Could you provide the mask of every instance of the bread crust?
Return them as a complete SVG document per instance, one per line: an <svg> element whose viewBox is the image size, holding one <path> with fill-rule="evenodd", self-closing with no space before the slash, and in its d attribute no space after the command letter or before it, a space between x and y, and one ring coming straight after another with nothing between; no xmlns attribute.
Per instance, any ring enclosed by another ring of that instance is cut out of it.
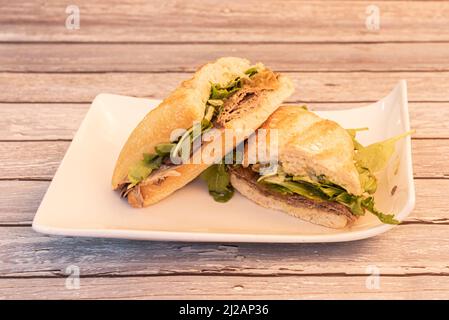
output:
<svg viewBox="0 0 449 320"><path fill-rule="evenodd" d="M350 226L355 221L355 217L322 210L315 208L294 206L278 198L263 193L243 179L240 178L231 172L230 177L231 183L236 190L244 196L262 207L281 211L293 216L312 223L335 229L341 229Z"/></svg>
<svg viewBox="0 0 449 320"><path fill-rule="evenodd" d="M142 184L137 186L128 196L128 202L134 207L145 207L158 202L172 193L181 188L197 177L203 171L208 168L210 164L203 163L201 164L184 164L179 166L174 169L179 173L179 176L172 176L165 179L157 184ZM280 86L277 90L264 92L264 98L257 108L257 110L252 112L252 117L244 117L248 122L240 121L234 121L225 128L217 129L218 135L216 141L223 139L225 129L232 129L236 130L243 129L251 131L259 128L269 115L275 111L285 98L287 98L293 91L293 85L289 79L281 76ZM234 146L230 145L226 146L223 143L223 150L221 155L224 155L232 150ZM246 136L236 135L236 144L240 143ZM205 159L204 153L208 150L204 147L201 151L203 152L202 158Z"/></svg>
<svg viewBox="0 0 449 320"><path fill-rule="evenodd" d="M351 194L360 195L362 191L358 172L354 163L354 147L352 139L345 129L335 122L321 118L315 114L297 106L281 106L276 112L271 115L261 128L267 129L267 147L269 147L269 130L276 129L278 133L278 159L281 163L285 172L294 175L305 175L309 173L317 175L324 175L331 181L343 187ZM257 154L251 149L258 148L256 144L247 146L252 154ZM267 159L258 159L258 161L267 161Z"/></svg>
<svg viewBox="0 0 449 320"><path fill-rule="evenodd" d="M141 159L143 153L152 153L157 144L167 142L173 130L181 128L186 129L191 127L194 121L199 121L203 118L205 106L210 94L211 83L225 84L241 75L251 66L248 60L230 57L218 59L216 62L205 65L196 72L193 78L183 83L155 109L146 116L132 132L120 154L113 174L112 185L113 189L117 189L127 178L129 168ZM128 202L134 207L146 207L161 200L191 181L211 164L202 164L183 164L172 169L180 175L166 177L157 183L139 184L128 193ZM293 84L289 78L279 75L279 86L276 90L263 92L263 98L257 107L240 118L228 122L225 128L220 129L220 134L224 134L224 129L236 129L255 130L276 110L283 100L292 94L294 89ZM222 154L231 151L233 147L228 147ZM259 68L264 66L258 63Z"/></svg>
<svg viewBox="0 0 449 320"><path fill-rule="evenodd" d="M211 83L216 83L225 84L243 74L250 66L249 60L232 57L225 57L201 67L194 75L191 79L183 82L165 99L154 109L148 113L132 132L122 149L117 161L112 178L112 185L113 189L117 189L121 183L125 182L130 167L142 159L142 153L153 153L156 145L160 143L164 143L168 142L172 132L177 129L189 129L195 121L201 121L204 115L205 106L210 94Z"/></svg>

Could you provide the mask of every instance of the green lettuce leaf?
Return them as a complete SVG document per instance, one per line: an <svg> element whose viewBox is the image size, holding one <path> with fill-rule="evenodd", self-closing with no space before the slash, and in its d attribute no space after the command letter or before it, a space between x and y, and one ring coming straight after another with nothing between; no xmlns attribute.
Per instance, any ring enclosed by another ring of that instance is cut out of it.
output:
<svg viewBox="0 0 449 320"><path fill-rule="evenodd" d="M128 186L128 188L134 187L136 185L141 181L148 177L151 173L153 169L150 168L146 166L144 162L142 161L137 164L130 169L128 175L128 179L130 183Z"/></svg>
<svg viewBox="0 0 449 320"><path fill-rule="evenodd" d="M154 154L144 154L143 159L131 168L128 173L129 188L133 187L148 177L152 171L159 168L163 160L171 155L179 156L181 149L186 142L190 143L191 150L194 142L199 136L199 134L195 134L193 125L179 138L171 143L164 143L156 145ZM203 133L213 127L213 122L220 113L224 102L222 101L243 87L240 77L238 77L224 86L217 84L212 84L209 99L206 104L205 113L200 125L200 131L196 133ZM222 201L228 197L232 197L233 189L231 191L228 190L222 194L213 191L214 197ZM251 77L258 72L255 67L249 69L244 73Z"/></svg>
<svg viewBox="0 0 449 320"><path fill-rule="evenodd" d="M393 154L395 150L395 146L396 142L405 137L411 134L414 131L410 131L388 139L384 141L374 143L365 147L360 147L356 149L355 160L361 167L368 169L371 173L379 172L387 166L389 160Z"/></svg>
<svg viewBox="0 0 449 320"><path fill-rule="evenodd" d="M242 85L241 79L239 77L234 80L229 82L227 85L223 86L219 84L212 84L211 89L210 100L222 100L227 98L240 89L241 89Z"/></svg>
<svg viewBox="0 0 449 320"><path fill-rule="evenodd" d="M225 202L229 201L232 197L234 193L234 189L230 183L230 178L225 164L221 163L211 166L203 172L200 176L203 180L207 182L209 193L217 202Z"/></svg>
<svg viewBox="0 0 449 320"><path fill-rule="evenodd" d="M373 197L368 197L363 200L362 203L363 208L367 210L373 214L377 216L380 221L386 224L397 224L401 223L399 221L395 219L394 215L390 214L385 214L379 211L375 208L374 199Z"/></svg>
<svg viewBox="0 0 449 320"><path fill-rule="evenodd" d="M150 175L153 170L158 169L161 165L162 161L164 157L156 154L144 154L143 160L140 161L129 170L128 177L129 184L128 189L133 187L145 179Z"/></svg>
<svg viewBox="0 0 449 320"><path fill-rule="evenodd" d="M363 144L362 146L356 139L356 136L357 132L361 131L365 131L369 129L366 127L362 128L346 129L346 130L349 134L351 137L353 141L354 147L355 150L359 150L359 149L363 148Z"/></svg>
<svg viewBox="0 0 449 320"><path fill-rule="evenodd" d="M249 68L249 69L245 71L245 74L249 76L250 77L258 73L258 71L257 67L253 67Z"/></svg>
<svg viewBox="0 0 449 320"><path fill-rule="evenodd" d="M366 168L362 167L357 163L356 162L356 167L358 171L361 185L364 191L370 194L374 194L376 192L377 188L377 180L375 176Z"/></svg>
<svg viewBox="0 0 449 320"><path fill-rule="evenodd" d="M156 145L155 150L157 155L164 156L170 154L171 151L176 145L172 143L164 143Z"/></svg>
<svg viewBox="0 0 449 320"><path fill-rule="evenodd" d="M263 183L268 184L273 184L281 187L285 190L286 189L293 193L295 193L310 199L315 200L321 201L323 200L327 200L327 196L320 189L313 185L307 182L303 181L290 181L282 179L279 179L279 176L270 176L260 181Z"/></svg>
<svg viewBox="0 0 449 320"><path fill-rule="evenodd" d="M300 177L302 176L291 177L278 175L276 176L270 176L260 179L258 182L266 184L269 188L282 194L287 195L295 193L315 201L334 201L342 204L349 208L352 213L357 216L364 215L366 210L374 214L384 223L391 224L395 224L400 223L391 215L384 214L375 208L374 199L372 196L368 196L362 195L358 196L350 194L343 188L329 181L324 176L316 177L316 181L308 177ZM372 191L374 186L370 185L374 182L370 180L367 189Z"/></svg>

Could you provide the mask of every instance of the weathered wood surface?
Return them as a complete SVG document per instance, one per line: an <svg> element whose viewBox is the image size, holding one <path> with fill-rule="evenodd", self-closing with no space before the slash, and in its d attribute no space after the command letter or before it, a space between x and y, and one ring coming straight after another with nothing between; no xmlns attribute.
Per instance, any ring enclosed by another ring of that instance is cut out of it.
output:
<svg viewBox="0 0 449 320"><path fill-rule="evenodd" d="M8 43L0 45L0 71L17 72L180 72L192 72L206 61L210 61L223 56L233 56L244 57L254 62L261 61L275 70L292 72L329 71L371 71L375 72L396 71L449 71L449 46L445 43L412 43L378 43L374 44L360 43L296 43L288 44L284 43L270 44L263 43L253 44L169 44L102 44L80 43L74 44Z"/></svg>
<svg viewBox="0 0 449 320"><path fill-rule="evenodd" d="M449 196L449 61L449 1L377 1L381 16L381 30L370 31L365 28L366 8L372 1L207 1L76 1L81 10L81 29L73 31L65 29L67 3L61 0L37 1L25 0L9 2L0 0L0 217L0 298L270 298L449 298ZM384 97L400 79L407 79L412 127L417 130L413 138L413 157L417 200L415 209L401 226L374 238L350 243L286 245L270 244L171 243L45 236L32 231L30 225L35 212L68 146L94 97L103 92L161 99L202 63L223 55L242 56L261 61L277 70L287 72L294 80L297 90L288 102L306 102L313 110L357 107ZM78 291L65 289L65 268L70 265L81 267L81 287ZM368 266L378 266L381 276L379 290L367 288Z"/></svg>
<svg viewBox="0 0 449 320"><path fill-rule="evenodd" d="M38 104L24 103L0 103L0 141L47 140L71 140L76 132L90 105L87 103L73 104L67 103L42 103ZM416 130L413 136L415 138L449 138L449 122L440 120L449 118L449 102L437 103L430 102L418 103L411 102L409 108L412 128ZM363 106L368 103L323 103L315 102L308 105L311 110L333 110ZM439 112L429 112L429 110L436 110ZM36 108L41 111L36 113Z"/></svg>
<svg viewBox="0 0 449 320"><path fill-rule="evenodd" d="M398 227L381 236L356 242L323 244L212 244L134 241L84 238L70 238L52 237L36 234L28 227L4 228L4 232L0 233L0 243L1 253L0 278L25 277L55 277L64 275L65 268L71 264L79 267L83 276L178 275L186 274L199 275L263 275L267 276L336 274L347 275L363 275L368 265L375 265L380 268L383 275L449 275L449 241L446 235L449 231L449 224L440 224L409 223Z"/></svg>
<svg viewBox="0 0 449 320"><path fill-rule="evenodd" d="M9 102L13 103L32 102L36 103L49 102L81 102L90 103L98 93L112 93L140 97L144 97L160 99L173 90L180 82L189 78L192 74L177 73L44 73L0 73L0 102ZM296 89L295 93L289 98L288 102L371 102L376 101L388 94L401 79L407 79L409 93L409 101L416 102L448 102L449 82L449 72L382 72L378 73L366 72L311 72L303 73L293 72L288 74L294 82Z"/></svg>
<svg viewBox="0 0 449 320"><path fill-rule="evenodd" d="M17 299L27 298L32 299L209 299L213 298L226 300L235 299L334 299L338 297L342 299L395 299L447 299L449 287L445 277L437 276L427 276L399 277L395 276L381 277L379 290L366 285L368 275L358 276L322 276L252 277L189 276L169 276L121 277L117 278L105 277L81 278L79 290L66 289L66 278L45 278L29 279L25 278L0 280L0 298Z"/></svg>
<svg viewBox="0 0 449 320"><path fill-rule="evenodd" d="M367 30L365 23L367 6L372 5L373 1L291 1L285 0L273 2L253 0L241 1L237 0L216 2L212 0L179 1L138 1L132 2L103 0L99 1L79 0L75 3L80 7L81 23L79 30L69 30L65 28L67 2L59 0L43 1L24 0L20 1L2 0L0 22L2 26L0 41L10 41L21 42L25 41L96 42L285 42L295 41L300 42L336 41L351 42L408 41L449 41L448 19L449 13L449 4L445 2L426 1L408 2L400 1L376 2L381 14L381 29L377 31Z"/></svg>

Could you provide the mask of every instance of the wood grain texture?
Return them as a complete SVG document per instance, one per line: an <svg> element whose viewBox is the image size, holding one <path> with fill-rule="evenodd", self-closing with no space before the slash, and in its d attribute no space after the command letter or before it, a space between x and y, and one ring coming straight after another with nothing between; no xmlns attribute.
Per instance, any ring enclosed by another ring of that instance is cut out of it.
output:
<svg viewBox="0 0 449 320"><path fill-rule="evenodd" d="M14 43L0 45L0 71L17 72L184 72L192 72L205 63L224 56L235 56L244 57L254 62L260 61L278 71L309 71L444 71L449 71L449 43L391 43L361 44L354 43L344 44L327 43L257 44L164 44L93 44L89 43L79 44L29 43L21 44Z"/></svg>
<svg viewBox="0 0 449 320"><path fill-rule="evenodd" d="M72 139L86 114L90 104L13 104L0 104L0 140L14 140L18 141L25 140L63 140Z"/></svg>
<svg viewBox="0 0 449 320"><path fill-rule="evenodd" d="M0 181L0 226L5 226L30 225L41 201L50 183L47 181Z"/></svg>
<svg viewBox="0 0 449 320"><path fill-rule="evenodd" d="M0 142L0 179L44 179L51 180L70 143L69 141L20 141L16 142ZM449 164L447 160L449 156L449 140L444 139L440 140L426 139L422 140L414 140L412 144L412 152L414 168L414 176L420 178L449 178Z"/></svg>
<svg viewBox="0 0 449 320"><path fill-rule="evenodd" d="M1 251L0 278L23 277L63 277L67 266L74 265L79 266L82 276L106 276L113 277L137 275L141 276L180 275L278 276L299 275L349 275L358 276L363 275L369 265L377 266L383 275L434 275L449 276L449 240L447 236L449 225L409 224L396 227L388 232L370 239L343 243L309 244L242 244L155 242L107 239L58 237L38 234L27 227L0 228L0 245Z"/></svg>
<svg viewBox="0 0 449 320"><path fill-rule="evenodd" d="M30 225L36 211L49 185L49 181L12 181L6 180L0 182L0 226L11 226ZM427 224L442 225L449 224L449 213L447 209L449 206L449 200L446 194L449 187L449 179L416 179L415 183L417 198L415 208L410 217L406 219L406 224Z"/></svg>
<svg viewBox="0 0 449 320"><path fill-rule="evenodd" d="M63 103L48 104L10 103L0 104L0 140L16 141L27 140L71 140L74 136L90 105L86 103L77 104ZM415 103L411 102L409 107L411 122L411 127L417 131L413 136L415 138L449 138L449 121L440 121L449 118L449 102L435 103L430 102L424 103ZM368 103L311 103L308 105L311 110L334 110L364 106ZM39 109L39 113L34 111ZM429 112L431 110L436 112Z"/></svg>
<svg viewBox="0 0 449 320"><path fill-rule="evenodd" d="M365 25L367 7L373 1L292 1L284 0L274 3L267 1L262 2L257 0L241 1L235 0L220 2L209 0L181 1L134 1L132 4L126 1L99 1L77 0L81 15L81 24L79 30L69 30L65 28L67 2L61 0L41 1L23 0L14 2L3 0L1 4L2 10L0 21L1 28L0 41L87 41L118 42L245 42L262 41L289 42L293 41L310 42L322 41L367 42L390 41L449 41L449 4L444 2L422 1L415 2L393 1L375 3L380 8L381 18L380 31L369 31Z"/></svg>
<svg viewBox="0 0 449 320"><path fill-rule="evenodd" d="M156 98L163 98L183 81L191 77L191 73L83 73L57 74L45 73L0 73L0 102L20 103L25 102L83 102L90 103L98 93L112 93L139 97ZM401 79L406 79L408 83L408 97L410 102L449 102L449 72L430 73L426 72L383 72L379 73L363 72L342 73L338 72L313 72L297 73L288 73L295 83L296 91L288 101L311 102L367 102L376 101L388 94Z"/></svg>
<svg viewBox="0 0 449 320"><path fill-rule="evenodd" d="M300 276L290 277L223 277L217 276L211 277L205 276L149 277L93 278L81 278L79 290L68 290L65 286L66 278L46 279L10 279L0 280L0 299L209 299L213 298L226 300L235 299L334 299L338 297L342 299L446 299L449 293L449 284L440 277L428 276L406 277L380 277L380 289L368 289L366 283L369 279L365 275L360 277L339 277L335 276L321 277Z"/></svg>
<svg viewBox="0 0 449 320"><path fill-rule="evenodd" d="M449 295L449 198L446 193L449 188L449 57L449 1L377 1L381 20L380 31L370 31L365 27L366 9L373 1L243 1L181 0L159 1L76 0L81 12L81 29L72 31L65 28L67 2L60 0L36 1L28 0L0 1L0 299L97 298L124 298L128 299L157 298L248 298L338 298L447 299ZM33 216L73 136L95 95L105 92L142 97L163 98L199 65L222 55L242 56L261 61L278 71L286 71L294 80L297 90L288 102L307 102L313 110L354 107L378 100L388 93L400 79L407 79L412 127L417 130L413 142L413 157L417 200L415 209L403 224L375 238L349 243L314 244L244 244L148 242L106 239L55 237L35 233L30 227ZM69 290L65 288L66 268L70 264L81 268L81 289ZM378 266L381 276L379 290L367 288L368 266Z"/></svg>

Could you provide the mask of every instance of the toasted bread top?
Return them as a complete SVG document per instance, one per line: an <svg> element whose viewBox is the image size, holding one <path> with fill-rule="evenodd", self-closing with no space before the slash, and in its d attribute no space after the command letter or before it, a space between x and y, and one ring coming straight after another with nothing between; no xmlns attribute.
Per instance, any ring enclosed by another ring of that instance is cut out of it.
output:
<svg viewBox="0 0 449 320"><path fill-rule="evenodd" d="M243 74L251 66L249 60L233 57L224 57L203 66L195 73L191 79L183 82L165 99L154 109L148 113L132 132L122 149L116 164L112 179L112 187L115 189L126 180L130 167L142 159L143 153L153 153L156 145L162 143L166 143L170 141L170 136L175 129L187 129L191 127L195 121L199 121L203 118L206 104L209 97L212 83L217 83L223 85Z"/></svg>
<svg viewBox="0 0 449 320"><path fill-rule="evenodd" d="M354 147L352 139L348 132L335 122L323 119L317 115L298 106L281 106L276 112L271 115L261 128L266 129L267 148L270 148L270 130L276 129L277 133L278 147L277 154L278 160L287 174L298 176L305 175L324 175L330 181L343 187L350 193L357 195L362 193L359 175L354 162ZM253 151L258 146L254 143L248 145L246 152ZM267 161L267 158L259 157L258 161ZM272 157L275 153L265 152Z"/></svg>

